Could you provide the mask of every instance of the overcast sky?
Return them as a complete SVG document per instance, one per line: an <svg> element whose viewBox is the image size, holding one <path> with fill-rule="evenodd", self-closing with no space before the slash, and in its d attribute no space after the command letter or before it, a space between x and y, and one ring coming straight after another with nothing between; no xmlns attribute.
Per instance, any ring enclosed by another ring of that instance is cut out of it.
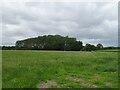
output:
<svg viewBox="0 0 120 90"><path fill-rule="evenodd" d="M118 8L117 3L105 2L40 2L36 1L32 2L18 2L14 0L14 2L4 2L0 7L1 8L2 6L2 22L0 22L0 26L2 26L2 45L15 45L16 40L20 40L28 38L33 37L44 35L53 34L53 35L57 34L65 36L69 36L77 38L77 40L81 40L84 44L89 43L94 44L101 43L105 46L117 46L118 44Z"/></svg>

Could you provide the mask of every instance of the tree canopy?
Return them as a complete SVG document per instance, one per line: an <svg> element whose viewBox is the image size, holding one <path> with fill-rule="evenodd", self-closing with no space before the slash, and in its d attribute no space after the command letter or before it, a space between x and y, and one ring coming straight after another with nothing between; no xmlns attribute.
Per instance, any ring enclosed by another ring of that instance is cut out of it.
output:
<svg viewBox="0 0 120 90"><path fill-rule="evenodd" d="M86 44L83 49L83 50L88 51L92 51L96 50L96 47L95 46L90 44Z"/></svg>
<svg viewBox="0 0 120 90"><path fill-rule="evenodd" d="M98 43L96 47L98 48L96 49L103 49L103 45L100 43Z"/></svg>
<svg viewBox="0 0 120 90"><path fill-rule="evenodd" d="M96 46L91 44L86 44L84 47L82 41L75 40L77 39L73 37L72 37L57 35L43 35L45 36L40 36L32 38L30 38L22 40L16 41L16 42L15 46L1 46L2 50L54 50L69 51L92 51L102 49L106 49L117 48L115 47L102 47L104 46L100 43L99 42Z"/></svg>
<svg viewBox="0 0 120 90"><path fill-rule="evenodd" d="M42 36L39 36L35 38L31 38L19 41L16 42L16 49L28 49L32 50L30 49L35 50L58 50L73 51L80 51L82 48L82 41L77 41L76 38L72 38L67 36L66 37L58 35L46 35Z"/></svg>

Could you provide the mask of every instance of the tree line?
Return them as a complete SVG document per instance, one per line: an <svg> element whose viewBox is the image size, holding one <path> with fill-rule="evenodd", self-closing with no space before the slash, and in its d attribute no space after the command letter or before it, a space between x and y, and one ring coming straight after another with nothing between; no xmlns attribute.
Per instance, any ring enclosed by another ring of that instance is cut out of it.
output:
<svg viewBox="0 0 120 90"><path fill-rule="evenodd" d="M96 46L91 44L86 44L84 47L82 41L77 41L76 38L74 38L66 36L65 37L60 35L45 35L43 36L39 36L34 38L30 38L23 40L16 41L16 42L15 46L2 46L2 50L54 50L69 51L92 51L102 49L104 49L103 45L100 43L99 42Z"/></svg>
<svg viewBox="0 0 120 90"><path fill-rule="evenodd" d="M24 50L60 50L64 51L62 50L69 51L78 51L82 49L82 45L83 46L81 41L77 41L76 38L72 38L67 36L66 37L58 35L45 35L43 36L39 36L35 38L31 38L19 41L16 42L16 49L21 50L21 49Z"/></svg>

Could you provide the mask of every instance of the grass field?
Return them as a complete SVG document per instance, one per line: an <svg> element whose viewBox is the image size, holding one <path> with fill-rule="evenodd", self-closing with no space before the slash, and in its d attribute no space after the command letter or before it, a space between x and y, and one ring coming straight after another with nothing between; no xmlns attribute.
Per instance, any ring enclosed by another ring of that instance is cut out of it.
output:
<svg viewBox="0 0 120 90"><path fill-rule="evenodd" d="M64 51L31 51L33 50L25 51L16 51L18 50L11 51L13 50L9 51L5 50L7 51L2 51L2 58L3 78L2 76L3 84L2 82L3 88L48 88L52 87L57 88L117 88L118 86L118 52L92 52L88 52L74 51L76 52L68 51L70 52Z"/></svg>
<svg viewBox="0 0 120 90"><path fill-rule="evenodd" d="M0 49L0 89L2 89L2 51Z"/></svg>

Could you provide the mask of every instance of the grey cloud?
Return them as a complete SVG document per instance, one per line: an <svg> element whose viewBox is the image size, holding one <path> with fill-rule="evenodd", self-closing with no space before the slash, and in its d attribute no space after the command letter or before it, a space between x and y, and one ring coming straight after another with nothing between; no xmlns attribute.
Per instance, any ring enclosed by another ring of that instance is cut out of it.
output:
<svg viewBox="0 0 120 90"><path fill-rule="evenodd" d="M66 36L70 36L75 37L79 40L83 40L83 42L87 42L95 44L101 40L101 42L105 45L117 45L117 33L118 35L117 27L118 23L117 22L117 6L115 6L111 3L68 3L70 2L64 3L66 2L58 3L53 2L49 3L34 2L16 3L7 3L3 8L3 27L4 25L3 32L3 45L5 45L9 44L14 45L17 40L35 36L50 34L60 34ZM7 40L8 36L9 38L9 43Z"/></svg>

